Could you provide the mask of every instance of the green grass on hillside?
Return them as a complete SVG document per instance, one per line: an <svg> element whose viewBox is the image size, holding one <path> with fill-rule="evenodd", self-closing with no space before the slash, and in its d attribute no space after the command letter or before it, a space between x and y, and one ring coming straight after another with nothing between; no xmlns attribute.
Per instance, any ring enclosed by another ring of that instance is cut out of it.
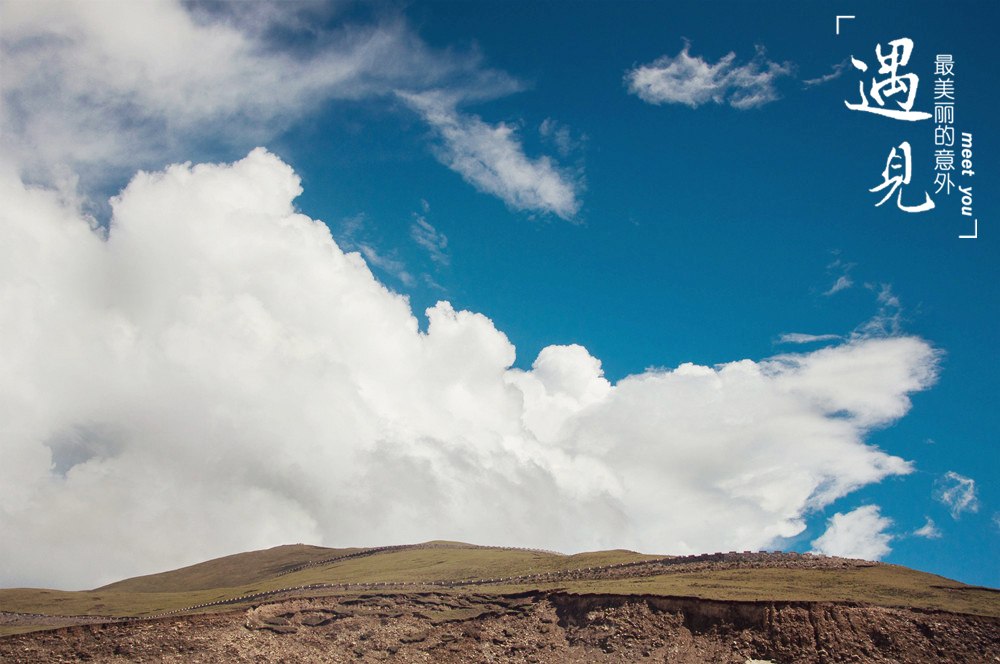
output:
<svg viewBox="0 0 1000 664"><path fill-rule="evenodd" d="M0 608L5 611L66 616L139 616L164 612L233 597L244 593L239 588L222 588L172 593L128 593L98 590L77 592L18 588L0 590Z"/></svg>
<svg viewBox="0 0 1000 664"><path fill-rule="evenodd" d="M262 583L275 588L320 583L405 582L458 581L497 578L571 570L627 562L659 559L663 556L650 556L627 551L615 551L587 553L570 556L523 550L501 550L466 546L462 548L442 548L412 549L341 561L326 566L307 569Z"/></svg>
<svg viewBox="0 0 1000 664"><path fill-rule="evenodd" d="M309 563L358 552L364 549L335 549L298 544L281 546L266 550L243 553L220 558L171 571L128 579L100 587L97 591L145 593L154 592L183 592L242 585L273 577L296 567Z"/></svg>
<svg viewBox="0 0 1000 664"><path fill-rule="evenodd" d="M845 570L799 569L745 569L714 572L692 572L610 581L572 581L547 585L581 593L610 593L697 597L707 599L743 601L818 601L864 603L889 607L903 607L1000 617L1000 591L991 589L969 586L941 577L893 565L879 565Z"/></svg>

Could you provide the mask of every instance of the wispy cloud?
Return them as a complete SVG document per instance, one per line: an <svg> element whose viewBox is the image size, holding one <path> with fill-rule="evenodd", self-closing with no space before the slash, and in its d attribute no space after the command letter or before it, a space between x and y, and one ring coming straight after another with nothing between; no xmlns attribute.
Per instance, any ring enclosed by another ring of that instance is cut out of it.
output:
<svg viewBox="0 0 1000 664"><path fill-rule="evenodd" d="M914 536L930 539L937 539L943 537L940 531L936 526L934 522L931 518L927 517L925 525L913 532Z"/></svg>
<svg viewBox="0 0 1000 664"><path fill-rule="evenodd" d="M935 482L934 497L948 508L953 518L959 519L963 512L977 512L979 505L976 495L976 488L974 479L963 476L953 471L949 471Z"/></svg>
<svg viewBox="0 0 1000 664"><path fill-rule="evenodd" d="M539 127L539 133L542 138L555 145L560 156L564 158L568 157L580 144L580 140L573 137L570 127L559 122L551 118L546 118Z"/></svg>
<svg viewBox="0 0 1000 664"><path fill-rule="evenodd" d="M4 2L0 7L4 72L2 79L4 152L33 179L52 183L61 167L77 170L88 180L128 174L138 167L159 167L165 162L190 158L189 150L222 143L222 149L248 150L279 133L329 99L377 98L400 88L412 91L446 88L466 99L494 98L519 89L520 84L505 73L483 67L477 52L435 51L420 40L400 17L362 26L339 21L340 28L323 30L316 25L339 23L311 19L311 13L339 11L334 3L322 8L316 3L183 3L177 0L132 2L49 0L34 2ZM271 42L273 34L304 34L311 47L292 52Z"/></svg>
<svg viewBox="0 0 1000 664"><path fill-rule="evenodd" d="M407 287L412 287L416 282L412 275L407 269L404 262L390 255L380 254L377 249L370 245L366 244L360 244L357 248L364 257L367 263L397 278Z"/></svg>
<svg viewBox="0 0 1000 664"><path fill-rule="evenodd" d="M823 293L828 296L849 288L853 285L853 282L848 275L840 275L830 289Z"/></svg>
<svg viewBox="0 0 1000 664"><path fill-rule="evenodd" d="M405 262L398 258L398 252L391 249L387 251L379 248L377 241L372 238L372 234L369 230L370 222L365 214L360 213L341 220L340 224L334 226L333 235L340 248L345 251L354 251L360 253L368 264L385 274L394 278L407 287L413 286L417 282L406 266Z"/></svg>
<svg viewBox="0 0 1000 664"><path fill-rule="evenodd" d="M439 265L445 266L449 264L449 257L446 252L447 246L447 237L440 232L421 215L414 214L414 218L410 228L410 236L416 243L428 251L433 261Z"/></svg>
<svg viewBox="0 0 1000 664"><path fill-rule="evenodd" d="M842 62L832 67L833 71L830 73L823 76L802 81L804 87L809 88L824 84L840 77L845 70L850 60L846 59Z"/></svg>
<svg viewBox="0 0 1000 664"><path fill-rule="evenodd" d="M828 526L824 534L812 542L814 552L843 557L870 560L879 560L891 552L889 544L894 537L885 531L893 525L892 519L881 516L879 507L875 505L867 505L846 513L836 513L828 522Z"/></svg>
<svg viewBox="0 0 1000 664"><path fill-rule="evenodd" d="M856 265L852 263L846 263L838 258L827 266L827 272L837 276L834 284L822 295L829 296L850 288L855 284L850 277L850 272Z"/></svg>
<svg viewBox="0 0 1000 664"><path fill-rule="evenodd" d="M827 341L840 340L844 338L840 335L832 334L815 335L800 333L785 333L780 335L779 342L783 344L788 343L799 344L803 344Z"/></svg>
<svg viewBox="0 0 1000 664"><path fill-rule="evenodd" d="M879 306L877 314L867 321L860 325L853 331L852 335L865 337L880 336L885 337L899 335L902 329L903 317L903 308L899 297L894 294L891 284L874 284L866 283L865 288L876 293L876 298Z"/></svg>
<svg viewBox="0 0 1000 664"><path fill-rule="evenodd" d="M416 94L399 92L400 96L430 124L443 141L437 151L438 159L481 191L497 196L513 209L552 214L568 220L576 215L580 207L578 195L582 187L579 178L559 167L550 157L544 155L533 159L527 157L514 127L501 122L495 125L484 122L477 116L457 111L455 99L445 94L432 92Z"/></svg>
<svg viewBox="0 0 1000 664"><path fill-rule="evenodd" d="M877 300L882 306L892 310L900 310L902 307L900 300L893 292L891 286L887 284L880 284L878 288ZM876 288L873 286L868 286L873 290Z"/></svg>
<svg viewBox="0 0 1000 664"><path fill-rule="evenodd" d="M48 0L0 4L2 58L4 63L0 132L4 137L4 154L29 181L69 184L78 172L83 190L116 190L136 168L156 169L168 162L245 152L271 139L330 100L385 100L398 90L420 111L443 140L437 157L475 187L502 199L512 208L573 219L580 207L581 177L561 168L547 155L528 159L514 128L502 123L492 125L457 111L454 104L490 100L523 88L512 75L486 67L476 49L435 50L423 42L400 16L387 11L383 20L364 25L330 19L339 7L314 3L184 3L179 0L133 2ZM573 146L567 130L550 119L544 128L560 152ZM288 48L288 35L304 35L297 49ZM75 195L75 184L61 187L69 195Z"/></svg>
<svg viewBox="0 0 1000 664"><path fill-rule="evenodd" d="M781 98L774 83L782 77L791 76L794 71L790 63L779 64L768 60L762 47L758 46L756 54L751 62L737 66L735 53L730 53L713 65L700 57L692 57L689 52L690 44L686 42L684 48L676 57L664 56L649 64L635 67L624 76L629 92L652 104L682 104L695 108L707 103L726 104L738 109L746 109L760 107Z"/></svg>

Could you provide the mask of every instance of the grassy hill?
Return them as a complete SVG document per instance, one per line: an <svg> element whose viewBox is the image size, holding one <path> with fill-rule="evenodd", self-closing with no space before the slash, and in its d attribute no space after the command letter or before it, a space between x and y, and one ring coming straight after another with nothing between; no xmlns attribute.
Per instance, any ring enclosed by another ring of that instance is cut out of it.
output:
<svg viewBox="0 0 1000 664"><path fill-rule="evenodd" d="M98 588L95 592L149 593L156 592L186 592L216 588L238 586L282 575L300 566L336 557L358 553L365 549L335 549L298 544L275 547L271 549L231 555L171 571L128 579Z"/></svg>
<svg viewBox="0 0 1000 664"><path fill-rule="evenodd" d="M149 616L254 594L318 584L350 584L335 588L295 589L294 594L396 593L426 590L429 583L489 580L487 584L450 586L450 592L499 593L556 589L585 593L670 595L721 600L862 602L883 606L901 606L1000 617L1000 591L969 586L945 578L897 566L795 554L714 556L679 558L647 555L621 550L565 555L540 551L483 547L451 542L432 542L421 545L375 549L332 549L303 545L292 545L224 557L177 570L124 580L90 591L72 592L23 588L0 590L0 611L67 616L93 615L127 617ZM23 621L19 628L0 625L0 635L25 630ZM231 610L234 604L196 609L200 611ZM258 597L238 602L237 606L266 601Z"/></svg>

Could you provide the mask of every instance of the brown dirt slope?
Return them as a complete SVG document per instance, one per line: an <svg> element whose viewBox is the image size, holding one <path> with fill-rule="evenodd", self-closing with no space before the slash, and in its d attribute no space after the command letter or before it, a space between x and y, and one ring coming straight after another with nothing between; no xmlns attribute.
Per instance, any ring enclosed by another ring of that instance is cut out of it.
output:
<svg viewBox="0 0 1000 664"><path fill-rule="evenodd" d="M1000 662L1000 618L830 602L719 601L644 595L581 594L537 591L503 595L453 591L398 594L374 593L356 595L289 599L224 613L125 623L80 626L0 639L0 661L18 663L81 661L98 662L321 662L394 663L543 662L555 664L649 662L742 664L753 660L787 664L840 662L929 664Z"/></svg>

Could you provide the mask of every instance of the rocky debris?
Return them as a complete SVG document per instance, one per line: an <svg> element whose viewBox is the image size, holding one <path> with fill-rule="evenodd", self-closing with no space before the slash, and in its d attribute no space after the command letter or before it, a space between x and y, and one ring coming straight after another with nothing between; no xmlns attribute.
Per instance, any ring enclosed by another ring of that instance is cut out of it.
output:
<svg viewBox="0 0 1000 664"><path fill-rule="evenodd" d="M9 626L23 626L27 627L50 626L56 627L60 626L79 625L113 622L114 618L106 616L90 616L86 615L74 616L35 614L0 611L0 625Z"/></svg>
<svg viewBox="0 0 1000 664"><path fill-rule="evenodd" d="M221 662L440 663L499 662L567 664L573 662L619 663L648 661L687 664L710 662L741 664L754 659L782 664L851 662L858 664L1000 663L1000 618L834 603L780 602L730 602L653 596L581 595L558 592L531 592L508 595L443 591L289 599L257 605L246 610L124 623L76 626L0 639L0 661L9 662Z"/></svg>

